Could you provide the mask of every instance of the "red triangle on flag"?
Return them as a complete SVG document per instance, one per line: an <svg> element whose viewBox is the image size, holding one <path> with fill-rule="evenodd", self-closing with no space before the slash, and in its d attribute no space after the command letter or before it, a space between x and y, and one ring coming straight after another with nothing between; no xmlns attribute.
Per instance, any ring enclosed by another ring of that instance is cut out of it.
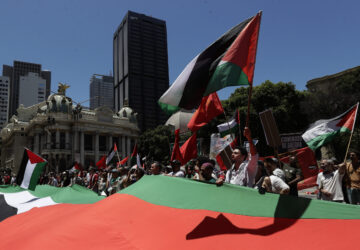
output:
<svg viewBox="0 0 360 250"><path fill-rule="evenodd" d="M131 155L131 157L135 157L137 154L137 144L135 144L133 151Z"/></svg>
<svg viewBox="0 0 360 250"><path fill-rule="evenodd" d="M115 144L114 142L114 147L113 151L116 152L118 151L117 148L116 142Z"/></svg>
<svg viewBox="0 0 360 250"><path fill-rule="evenodd" d="M31 163L32 164L36 163L45 162L45 160L43 158L29 150L29 149L26 148L26 150L29 160Z"/></svg>

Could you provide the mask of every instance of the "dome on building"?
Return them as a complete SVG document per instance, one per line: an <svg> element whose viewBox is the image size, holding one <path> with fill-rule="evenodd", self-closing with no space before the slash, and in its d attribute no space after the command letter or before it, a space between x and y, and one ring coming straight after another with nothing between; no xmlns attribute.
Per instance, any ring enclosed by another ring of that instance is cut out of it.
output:
<svg viewBox="0 0 360 250"><path fill-rule="evenodd" d="M58 86L58 93L54 94L51 94L48 98L46 102L46 109L48 113L55 112L70 113L72 112L73 104L72 99L68 97L66 97L65 92L66 94L66 89L69 88L69 85L61 83L59 83Z"/></svg>
<svg viewBox="0 0 360 250"><path fill-rule="evenodd" d="M117 115L121 118L128 118L132 123L136 123L137 119L137 113L132 109L128 106L128 104L127 100L125 100L124 105L117 113Z"/></svg>
<svg viewBox="0 0 360 250"><path fill-rule="evenodd" d="M71 98L64 96L66 95L57 94L53 94L49 96L46 102L47 108L47 110L49 113L54 112L71 113L72 111L72 104L73 106L72 100Z"/></svg>
<svg viewBox="0 0 360 250"><path fill-rule="evenodd" d="M165 125L169 125L173 126L175 130L180 128L180 132L183 133L188 131L188 129L187 125L191 119L193 115L193 111L185 110L180 110L172 115L167 121L165 124Z"/></svg>

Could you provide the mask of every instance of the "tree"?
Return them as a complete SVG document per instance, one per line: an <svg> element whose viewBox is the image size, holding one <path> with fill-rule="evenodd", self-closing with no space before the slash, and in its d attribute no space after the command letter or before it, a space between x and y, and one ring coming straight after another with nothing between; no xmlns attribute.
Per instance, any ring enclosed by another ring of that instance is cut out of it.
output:
<svg viewBox="0 0 360 250"><path fill-rule="evenodd" d="M140 155L148 157L146 159L156 160L165 163L170 160L170 142L174 142L174 134L172 130L168 126L160 125L154 129L150 129L145 131L139 138L138 146Z"/></svg>

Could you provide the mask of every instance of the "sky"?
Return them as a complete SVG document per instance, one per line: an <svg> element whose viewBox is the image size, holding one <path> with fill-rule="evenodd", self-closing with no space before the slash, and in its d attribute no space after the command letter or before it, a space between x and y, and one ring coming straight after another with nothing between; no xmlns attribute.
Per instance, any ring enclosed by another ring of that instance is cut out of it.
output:
<svg viewBox="0 0 360 250"><path fill-rule="evenodd" d="M166 0L157 1L145 0L30 0L1 0L0 5L0 65L12 65L15 60L42 64L42 69L52 71L52 91L57 91L58 82L64 82L71 86L67 91L67 95L77 102L84 102L85 107L89 105L89 85L92 74L109 74L113 71L112 58L113 48L112 43L113 35L128 10L134 11L166 21L168 38L168 56L170 84L174 81L188 63L199 53L232 27L263 10L254 77L254 86L258 85L267 80L274 82L293 82L298 90L305 90L307 81L360 65L360 14L360 1L340 1L328 0L318 1L226 0L218 1L206 0ZM219 92L220 99L227 99L236 87L229 87Z"/></svg>

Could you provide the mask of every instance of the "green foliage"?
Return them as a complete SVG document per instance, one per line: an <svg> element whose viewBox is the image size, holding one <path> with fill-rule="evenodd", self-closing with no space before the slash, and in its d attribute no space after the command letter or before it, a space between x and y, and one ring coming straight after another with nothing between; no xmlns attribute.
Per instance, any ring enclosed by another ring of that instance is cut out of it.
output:
<svg viewBox="0 0 360 250"><path fill-rule="evenodd" d="M142 156L146 156L149 160L150 159L166 162L170 159L170 149L169 144L174 141L174 134L168 126L160 125L154 129L150 129L145 131L140 137L138 142L139 152Z"/></svg>

